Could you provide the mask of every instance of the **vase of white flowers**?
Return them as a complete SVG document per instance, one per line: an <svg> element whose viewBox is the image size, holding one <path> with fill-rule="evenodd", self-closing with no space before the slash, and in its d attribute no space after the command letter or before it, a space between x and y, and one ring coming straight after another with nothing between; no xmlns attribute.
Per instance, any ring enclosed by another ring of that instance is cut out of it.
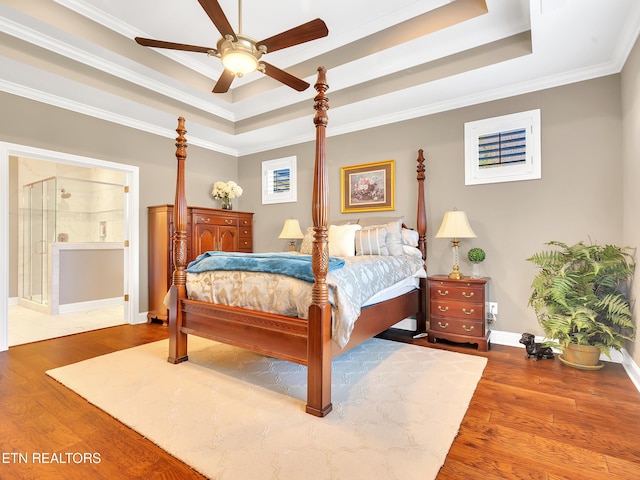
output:
<svg viewBox="0 0 640 480"><path fill-rule="evenodd" d="M232 206L231 200L242 195L243 190L238 184L232 181L225 182L217 181L213 186L212 195L214 199L221 199L221 208L231 210Z"/></svg>

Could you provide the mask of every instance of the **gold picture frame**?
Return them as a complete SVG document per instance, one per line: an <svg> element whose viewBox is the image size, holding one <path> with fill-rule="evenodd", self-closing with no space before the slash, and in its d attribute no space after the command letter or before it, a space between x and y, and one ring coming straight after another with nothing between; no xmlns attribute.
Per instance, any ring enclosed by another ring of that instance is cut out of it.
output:
<svg viewBox="0 0 640 480"><path fill-rule="evenodd" d="M394 210L395 160L386 161L341 167L341 213Z"/></svg>

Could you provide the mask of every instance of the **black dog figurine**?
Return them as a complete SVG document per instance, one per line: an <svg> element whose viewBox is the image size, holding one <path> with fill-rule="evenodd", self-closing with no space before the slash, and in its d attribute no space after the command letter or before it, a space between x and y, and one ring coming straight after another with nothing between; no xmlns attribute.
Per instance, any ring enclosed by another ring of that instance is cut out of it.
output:
<svg viewBox="0 0 640 480"><path fill-rule="evenodd" d="M525 345L526 351L526 358L533 358L535 362L540 359L553 359L554 355L552 349L549 347L542 347L540 343L535 343L535 335L528 333L523 333L519 343Z"/></svg>

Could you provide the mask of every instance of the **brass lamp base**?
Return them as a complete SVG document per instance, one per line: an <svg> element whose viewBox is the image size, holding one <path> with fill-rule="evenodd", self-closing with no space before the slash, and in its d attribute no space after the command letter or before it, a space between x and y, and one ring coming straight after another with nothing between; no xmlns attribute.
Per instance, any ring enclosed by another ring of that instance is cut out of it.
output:
<svg viewBox="0 0 640 480"><path fill-rule="evenodd" d="M459 270L457 265L454 265L453 270L449 275L449 278L452 279L460 280L460 279L464 278L464 276Z"/></svg>
<svg viewBox="0 0 640 480"><path fill-rule="evenodd" d="M464 276L459 270L459 264L458 266L459 258L458 250L459 246L459 241L456 237L452 241L452 245L454 261L453 270L449 275L449 278L458 280L463 278Z"/></svg>

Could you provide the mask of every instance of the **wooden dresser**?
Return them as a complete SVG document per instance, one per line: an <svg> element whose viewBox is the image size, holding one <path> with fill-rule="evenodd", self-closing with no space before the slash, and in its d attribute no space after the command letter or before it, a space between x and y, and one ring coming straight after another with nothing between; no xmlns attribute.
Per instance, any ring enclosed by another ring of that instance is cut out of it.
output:
<svg viewBox="0 0 640 480"><path fill-rule="evenodd" d="M487 291L490 278L464 278L460 280L454 280L445 275L436 275L428 278L429 290L429 324L428 335L430 343L435 343L438 338L455 342L477 344L480 351L488 351L490 331L487 324L487 316L486 303L488 299Z"/></svg>
<svg viewBox="0 0 640 480"><path fill-rule="evenodd" d="M187 262L192 261L200 254L210 250L235 251L251 253L253 249L253 234L252 229L253 213L228 210L194 207L188 207L187 216ZM162 302L171 284L173 269L173 205L148 206L148 322L155 319L166 323L169 313Z"/></svg>

